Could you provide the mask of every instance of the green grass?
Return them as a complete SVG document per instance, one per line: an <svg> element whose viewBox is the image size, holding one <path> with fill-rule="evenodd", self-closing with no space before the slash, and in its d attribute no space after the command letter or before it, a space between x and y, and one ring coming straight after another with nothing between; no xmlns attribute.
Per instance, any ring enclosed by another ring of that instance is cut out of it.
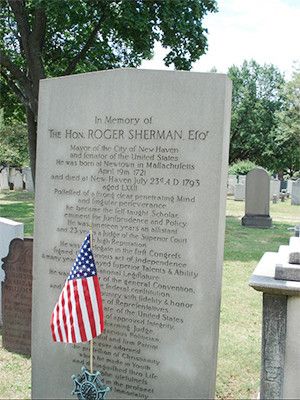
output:
<svg viewBox="0 0 300 400"><path fill-rule="evenodd" d="M12 219L18 222L24 222L24 237L33 236L33 230L34 208L34 194L26 191L20 192L8 191L6 192L0 192L0 216L4 218Z"/></svg>
<svg viewBox="0 0 300 400"><path fill-rule="evenodd" d="M280 245L287 244L291 233L286 229L299 221L300 207L290 205L291 202L271 204L271 213L274 223L272 229L260 229L248 228L241 226L240 218L244 215L244 202L236 202L229 198L227 202L227 212L221 310L217 381L217 399L245 399L256 398L259 387L260 363L261 307L261 294L249 287L248 281L258 261L266 251L277 251ZM30 360L4 350L0 348L0 398L28 398L30 394ZM23 192L0 193L1 216L24 222L25 226L25 235L32 235L33 228L34 199L32 194Z"/></svg>
<svg viewBox="0 0 300 400"><path fill-rule="evenodd" d="M31 396L31 386L30 382L31 372L31 359L28 357L9 352L2 348L2 333L0 328L0 398L1 399L29 399Z"/></svg>

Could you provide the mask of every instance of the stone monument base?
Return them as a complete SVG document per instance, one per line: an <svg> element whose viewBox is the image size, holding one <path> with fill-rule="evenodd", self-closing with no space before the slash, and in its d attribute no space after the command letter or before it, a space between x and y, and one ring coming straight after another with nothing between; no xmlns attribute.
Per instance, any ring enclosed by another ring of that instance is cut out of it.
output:
<svg viewBox="0 0 300 400"><path fill-rule="evenodd" d="M270 228L272 225L272 218L268 215L248 215L246 214L242 219L242 225L245 226L260 228Z"/></svg>

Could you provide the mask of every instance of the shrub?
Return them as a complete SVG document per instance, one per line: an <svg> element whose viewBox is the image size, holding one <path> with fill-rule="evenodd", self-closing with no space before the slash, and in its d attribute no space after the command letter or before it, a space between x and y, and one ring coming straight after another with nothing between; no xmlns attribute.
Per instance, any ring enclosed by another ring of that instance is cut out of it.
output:
<svg viewBox="0 0 300 400"><path fill-rule="evenodd" d="M240 160L230 166L229 167L229 174L232 175L245 175L250 171L255 168L258 167L255 163L249 160Z"/></svg>

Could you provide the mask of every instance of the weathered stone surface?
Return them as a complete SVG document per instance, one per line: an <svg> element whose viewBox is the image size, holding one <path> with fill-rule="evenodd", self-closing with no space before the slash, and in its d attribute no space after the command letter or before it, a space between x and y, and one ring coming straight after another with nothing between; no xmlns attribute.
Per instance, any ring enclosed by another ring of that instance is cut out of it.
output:
<svg viewBox="0 0 300 400"><path fill-rule="evenodd" d="M270 228L272 224L272 220L269 214L269 204L270 178L267 172L262 168L256 168L248 172L246 179L246 186L245 209L245 215L242 219L242 225L247 226L261 228Z"/></svg>
<svg viewBox="0 0 300 400"><path fill-rule="evenodd" d="M32 239L13 239L10 244L9 249L9 254L3 260L3 269L6 275L5 280L2 284L3 312L3 347L10 351L27 355L31 355L31 321L32 299L32 256L33 244Z"/></svg>
<svg viewBox="0 0 300 400"><path fill-rule="evenodd" d="M285 357L286 337L287 311L287 296L273 295L263 293L263 317L262 340L262 366L261 375L260 398L263 399L283 399L284 362Z"/></svg>
<svg viewBox="0 0 300 400"><path fill-rule="evenodd" d="M287 326L286 341L285 364L285 369L283 387L283 399L300 399L300 342L300 297L289 297L287 307Z"/></svg>
<svg viewBox="0 0 300 400"><path fill-rule="evenodd" d="M117 70L78 75L41 81L40 86L35 228L33 340L32 359L33 373L32 392L34 398L70 398L70 376L79 372L82 364L89 361L88 344L72 346L52 342L49 324L50 316L90 222L93 223L94 253L101 283L106 325L105 332L94 341L95 367L102 371L105 383L113 388L112 398L214 398L225 211L230 113L229 109L231 86L225 75L178 72L131 70Z"/></svg>
<svg viewBox="0 0 300 400"><path fill-rule="evenodd" d="M280 246L278 253L265 253L256 268L250 280L250 286L257 290L264 292L263 297L263 325L262 348L261 386L260 399L291 399L298 398L300 394L300 385L299 381L300 369L300 282L295 281L275 279L278 262L286 262L289 254L289 246Z"/></svg>

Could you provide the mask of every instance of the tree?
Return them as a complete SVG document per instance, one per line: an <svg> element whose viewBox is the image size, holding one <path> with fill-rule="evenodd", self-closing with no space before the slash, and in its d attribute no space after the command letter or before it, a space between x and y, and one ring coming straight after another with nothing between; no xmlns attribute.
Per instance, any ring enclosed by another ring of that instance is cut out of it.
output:
<svg viewBox="0 0 300 400"><path fill-rule="evenodd" d="M277 120L277 125L273 132L273 146L272 150L274 155L272 161L274 168L287 172L291 175L300 170L300 69L296 69L293 74L291 81L287 82L283 89L284 105L281 111L278 111L275 116Z"/></svg>
<svg viewBox="0 0 300 400"><path fill-rule="evenodd" d="M0 165L8 165L16 167L21 167L29 164L28 151L28 141L26 129L25 125L17 125L19 126L7 127L0 127Z"/></svg>
<svg viewBox="0 0 300 400"><path fill-rule="evenodd" d="M231 126L230 163L242 160L249 159L257 164L269 169L270 165L270 156L272 156L273 138L273 133L277 123L276 114L283 106L283 98L281 90L284 83L284 79L282 75L276 67L272 65L260 65L253 60L249 62L245 61L241 68L234 66L230 67L228 73L233 83L232 113Z"/></svg>
<svg viewBox="0 0 300 400"><path fill-rule="evenodd" d="M164 60L167 65L174 64L175 68L189 70L191 66L207 49L206 29L202 25L202 19L209 12L216 12L216 0L114 0L1 0L1 63L2 67L1 76L2 81L15 94L25 107L28 128L29 150L33 175L35 170L36 146L36 136L38 104L39 80L48 77L67 75L75 73L121 67L137 67L143 59L151 58L155 41L160 41L165 48L170 48Z"/></svg>

